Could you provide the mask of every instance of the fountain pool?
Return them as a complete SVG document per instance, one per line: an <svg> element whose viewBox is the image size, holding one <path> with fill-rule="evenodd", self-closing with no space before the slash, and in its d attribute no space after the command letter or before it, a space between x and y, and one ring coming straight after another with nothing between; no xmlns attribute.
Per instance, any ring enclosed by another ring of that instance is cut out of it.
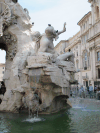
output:
<svg viewBox="0 0 100 133"><path fill-rule="evenodd" d="M96 133L100 132L100 101L96 100L85 99L77 98L79 99L71 98L73 99L69 99L72 104L73 107L71 108L55 114L47 115L41 115L30 118L29 117L27 114L18 114L4 113L0 113L0 133Z"/></svg>

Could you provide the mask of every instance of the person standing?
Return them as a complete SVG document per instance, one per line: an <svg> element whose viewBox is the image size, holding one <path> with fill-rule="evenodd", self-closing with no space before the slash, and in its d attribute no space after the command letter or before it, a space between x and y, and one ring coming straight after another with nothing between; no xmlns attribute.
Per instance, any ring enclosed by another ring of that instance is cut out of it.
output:
<svg viewBox="0 0 100 133"><path fill-rule="evenodd" d="M81 87L80 89L79 87L79 96L82 97Z"/></svg>
<svg viewBox="0 0 100 133"><path fill-rule="evenodd" d="M0 94L2 94L1 87L1 82L0 85Z"/></svg>
<svg viewBox="0 0 100 133"><path fill-rule="evenodd" d="M86 95L86 88L87 87L83 86L83 96L85 99Z"/></svg>
<svg viewBox="0 0 100 133"><path fill-rule="evenodd" d="M77 87L77 96L79 92L78 84Z"/></svg>
<svg viewBox="0 0 100 133"><path fill-rule="evenodd" d="M89 86L87 86L87 92L89 95Z"/></svg>
<svg viewBox="0 0 100 133"><path fill-rule="evenodd" d="M72 90L70 88L70 95L72 98Z"/></svg>
<svg viewBox="0 0 100 133"><path fill-rule="evenodd" d="M1 85L1 94L3 94L4 95L6 91L6 88L4 82L2 80Z"/></svg>
<svg viewBox="0 0 100 133"><path fill-rule="evenodd" d="M93 87L91 83L90 84L89 88L90 98L93 98Z"/></svg>
<svg viewBox="0 0 100 133"><path fill-rule="evenodd" d="M84 93L84 89L82 84L81 89L81 98L85 98Z"/></svg>
<svg viewBox="0 0 100 133"><path fill-rule="evenodd" d="M95 94L97 90L97 87L95 85L94 92Z"/></svg>
<svg viewBox="0 0 100 133"><path fill-rule="evenodd" d="M94 91L94 97L96 98L97 86L95 84Z"/></svg>

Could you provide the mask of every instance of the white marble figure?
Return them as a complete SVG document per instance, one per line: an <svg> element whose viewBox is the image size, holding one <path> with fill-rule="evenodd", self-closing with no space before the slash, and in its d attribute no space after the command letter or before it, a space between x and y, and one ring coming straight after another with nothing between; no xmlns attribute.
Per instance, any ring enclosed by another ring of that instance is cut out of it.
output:
<svg viewBox="0 0 100 133"><path fill-rule="evenodd" d="M59 35L64 32L66 31L66 26L65 28L66 24L65 22L64 25L63 30L59 32L57 29L57 31L55 30L54 29L50 24L45 30L45 34L43 34L40 40L40 47L38 51L39 52L45 52L53 54L55 54L54 46L53 42L54 38L56 41L58 39L58 35Z"/></svg>
<svg viewBox="0 0 100 133"><path fill-rule="evenodd" d="M54 39L57 40L59 35L62 33L64 33L66 30L66 23L64 23L63 29L62 31L58 31L57 29L57 31L49 24L47 28L46 27L45 32L42 36L39 32L35 32L32 37L36 44L35 47L35 52L38 53L43 52L44 54L44 52L53 54L56 56L54 57L58 57L56 59L64 61L68 61L66 60L73 62L74 64L74 54L72 52L68 52L58 56L58 55L54 49L53 39L54 41Z"/></svg>

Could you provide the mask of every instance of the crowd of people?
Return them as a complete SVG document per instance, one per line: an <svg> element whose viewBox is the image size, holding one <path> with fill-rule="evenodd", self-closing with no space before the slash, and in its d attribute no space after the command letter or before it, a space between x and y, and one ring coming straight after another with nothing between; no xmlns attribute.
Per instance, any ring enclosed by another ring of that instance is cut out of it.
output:
<svg viewBox="0 0 100 133"><path fill-rule="evenodd" d="M70 96L75 95L73 96L78 96L82 98L84 98L88 96L91 98L97 97L96 96L96 94L98 90L96 85L94 88L94 90L92 85L90 82L90 86L86 87L82 85L79 87L78 85L74 90L74 92L71 88L70 92Z"/></svg>

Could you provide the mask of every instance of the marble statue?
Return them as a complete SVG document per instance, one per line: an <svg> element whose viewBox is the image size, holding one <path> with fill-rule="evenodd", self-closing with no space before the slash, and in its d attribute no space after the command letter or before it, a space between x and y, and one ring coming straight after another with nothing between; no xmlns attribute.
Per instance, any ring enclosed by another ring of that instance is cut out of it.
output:
<svg viewBox="0 0 100 133"><path fill-rule="evenodd" d="M64 32L66 31L65 25L67 24L65 23L64 22L64 27L62 31L58 32L60 31L53 30L55 29L50 25L45 29L45 32L42 36L40 40L40 46L38 52L46 52L50 53L55 54L54 48L53 39L57 40L58 36L59 35Z"/></svg>
<svg viewBox="0 0 100 133"><path fill-rule="evenodd" d="M50 25L52 24L48 24L48 26L45 30L45 32L42 36L40 33L41 32L35 32L32 36L34 42L35 40L35 51L36 53L43 52L50 53L55 55L56 58L57 56L57 59L65 61L68 59L74 63L74 54L72 52L68 52L64 54L60 55L58 55L54 49L53 39L54 41L54 39L57 40L59 35L65 32L66 30L66 23L64 23L63 30L61 31L56 30Z"/></svg>
<svg viewBox="0 0 100 133"><path fill-rule="evenodd" d="M0 111L18 113L25 110L30 111L30 108L32 113L35 113L38 108L39 113L43 113L45 114L57 112L65 107L68 107L68 104L66 102L70 94L70 84L75 81L74 77L74 73L76 70L74 64L74 56L72 52L65 53L61 55L55 52L54 48L53 39L57 40L58 36L62 33L66 31L66 23L64 23L63 30L59 31L55 30L49 23L48 27L45 30L45 32L42 36L39 31L35 32L32 32L32 28L33 24L30 20L29 11L25 8L23 9L16 0L0 0L0 7L2 7L0 11L0 48L6 50L6 64L5 71L3 79L6 89L5 95L0 94Z"/></svg>

